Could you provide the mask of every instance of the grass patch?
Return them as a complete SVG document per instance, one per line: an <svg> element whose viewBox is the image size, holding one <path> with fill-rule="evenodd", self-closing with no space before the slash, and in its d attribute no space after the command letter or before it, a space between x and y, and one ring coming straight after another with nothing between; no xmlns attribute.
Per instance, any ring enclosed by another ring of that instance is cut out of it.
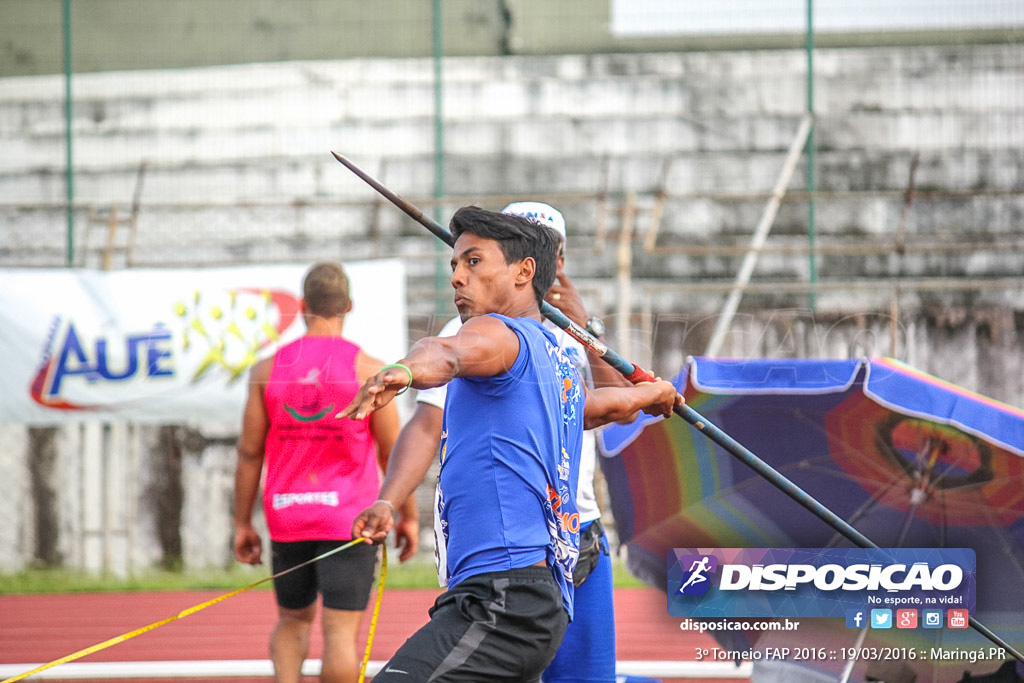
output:
<svg viewBox="0 0 1024 683"><path fill-rule="evenodd" d="M0 574L0 594L50 594L100 592L197 590L218 590L229 592L267 578L270 570L268 566L250 567L238 564L226 569L189 570L180 572L152 569L127 577L68 569L36 568L10 574ZM422 589L437 589L437 582L433 561L416 558L404 564L397 563L397 557L392 554L389 558L389 568L385 588ZM613 559L614 587L641 587L645 585L630 574L618 559ZM253 590L270 589L272 584L267 581Z"/></svg>
<svg viewBox="0 0 1024 683"><path fill-rule="evenodd" d="M212 569L182 572L153 569L127 577L120 577L105 573L97 573L80 570L52 568L30 569L13 574L0 575L0 594L39 594L101 592L195 590L212 589L230 591L255 582L265 577L267 573L259 568L252 570L241 566L225 570ZM265 586L270 588L270 581Z"/></svg>

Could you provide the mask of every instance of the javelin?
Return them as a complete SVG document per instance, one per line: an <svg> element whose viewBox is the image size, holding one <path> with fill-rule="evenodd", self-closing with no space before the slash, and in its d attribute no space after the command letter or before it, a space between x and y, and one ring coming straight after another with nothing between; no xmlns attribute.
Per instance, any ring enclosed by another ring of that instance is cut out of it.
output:
<svg viewBox="0 0 1024 683"><path fill-rule="evenodd" d="M880 548L875 543L794 483L689 406L685 403L674 407L674 412L722 448L746 464L795 501L825 522L849 540L862 548ZM605 361L633 383L655 380L654 375L638 366L629 362L547 302L541 301L541 313L557 326L594 351ZM454 247L454 239L450 232L407 200L391 191L344 156L332 151L332 156L397 207L451 247ZM987 638L1009 652L1017 659L1024 662L1024 656L973 617L969 617L970 625Z"/></svg>

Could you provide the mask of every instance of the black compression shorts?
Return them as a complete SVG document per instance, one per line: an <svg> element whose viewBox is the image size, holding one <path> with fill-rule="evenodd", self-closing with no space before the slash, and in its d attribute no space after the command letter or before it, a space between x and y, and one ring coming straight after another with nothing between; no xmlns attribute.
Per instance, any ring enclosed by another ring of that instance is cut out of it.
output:
<svg viewBox="0 0 1024 683"><path fill-rule="evenodd" d="M364 543L360 543L277 578L273 582L278 606L288 609L302 609L312 604L320 592L324 607L337 610L361 611L366 608L374 578L377 547ZM272 570L274 574L299 565L348 542L343 540L271 542L272 556Z"/></svg>
<svg viewBox="0 0 1024 683"><path fill-rule="evenodd" d="M374 683L408 683L415 681L481 683L526 683L539 681L541 673L554 656L563 638L568 622L559 587L547 567L535 566L472 576L441 595L430 610L431 620L407 640L374 678Z"/></svg>

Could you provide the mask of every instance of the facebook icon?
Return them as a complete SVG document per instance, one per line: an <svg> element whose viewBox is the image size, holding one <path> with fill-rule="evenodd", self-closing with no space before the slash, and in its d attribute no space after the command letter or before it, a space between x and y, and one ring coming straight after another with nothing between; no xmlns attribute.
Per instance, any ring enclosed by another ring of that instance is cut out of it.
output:
<svg viewBox="0 0 1024 683"><path fill-rule="evenodd" d="M846 609L846 628L861 628L865 627L865 610L861 609Z"/></svg>

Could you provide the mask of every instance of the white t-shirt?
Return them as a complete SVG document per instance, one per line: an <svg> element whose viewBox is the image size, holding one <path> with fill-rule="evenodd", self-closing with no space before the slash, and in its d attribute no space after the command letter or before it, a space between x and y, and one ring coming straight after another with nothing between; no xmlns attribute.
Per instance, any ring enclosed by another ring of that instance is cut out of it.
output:
<svg viewBox="0 0 1024 683"><path fill-rule="evenodd" d="M592 430L584 431L582 447L579 479L577 493L577 504L581 524L600 518L600 511L597 504L594 485L596 462L596 433ZM594 388L589 362L584 345L549 321L545 321L545 326L553 332L560 348L573 360L589 388ZM447 393L446 385L418 391L417 401L432 405L443 410ZM462 322L459 317L455 317L444 326L438 336L453 336L461 326Z"/></svg>

